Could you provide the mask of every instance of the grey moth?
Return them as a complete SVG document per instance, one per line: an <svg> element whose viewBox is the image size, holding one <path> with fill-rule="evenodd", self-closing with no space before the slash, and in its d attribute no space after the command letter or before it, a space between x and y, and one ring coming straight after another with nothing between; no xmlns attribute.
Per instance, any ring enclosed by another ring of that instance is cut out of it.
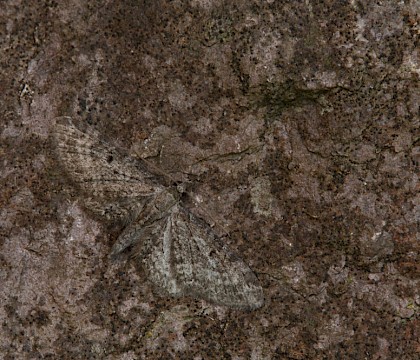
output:
<svg viewBox="0 0 420 360"><path fill-rule="evenodd" d="M58 118L53 130L53 137L58 159L71 180L81 191L83 204L90 211L108 221L121 221L124 227L110 253L113 258L126 251L131 251L135 261L141 261L150 281L163 292L175 297L188 296L208 301L212 303L238 309L255 309L261 307L264 301L262 289L257 278L250 268L237 256L233 254L205 221L192 213L182 204L180 192L176 186L165 184L162 177L152 172L146 161L125 155L114 147L101 140L91 131L81 131L69 117Z"/></svg>

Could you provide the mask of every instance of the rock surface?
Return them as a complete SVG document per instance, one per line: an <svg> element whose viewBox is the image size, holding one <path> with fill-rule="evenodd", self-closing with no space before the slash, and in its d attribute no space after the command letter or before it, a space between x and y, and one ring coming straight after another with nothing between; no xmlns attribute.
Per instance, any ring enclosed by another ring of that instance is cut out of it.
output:
<svg viewBox="0 0 420 360"><path fill-rule="evenodd" d="M419 22L420 4L415 1L324 1L239 1L205 0L175 1L35 1L3 0L0 11L0 292L0 352L5 359L417 359L420 355L420 272L419 261L420 239ZM189 298L171 299L156 293L141 267L129 261L110 263L107 256L119 230L92 217L83 208L83 200L62 174L51 149L49 134L56 116L71 116L95 128L101 137L158 167L176 181L186 183L196 213L210 220L226 241L255 271L264 288L265 306L253 312L238 312Z"/></svg>

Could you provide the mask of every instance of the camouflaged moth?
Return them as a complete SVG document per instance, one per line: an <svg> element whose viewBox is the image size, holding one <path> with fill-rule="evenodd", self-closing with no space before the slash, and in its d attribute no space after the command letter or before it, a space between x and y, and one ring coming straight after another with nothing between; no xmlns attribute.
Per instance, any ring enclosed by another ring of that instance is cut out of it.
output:
<svg viewBox="0 0 420 360"><path fill-rule="evenodd" d="M53 132L58 158L70 178L79 188L83 194L84 207L108 221L121 221L125 226L113 247L111 254L114 258L124 251L131 251L134 259L142 262L150 280L159 288L174 297L191 296L217 304L239 309L255 309L263 305L263 292L257 278L250 268L239 258L233 254L205 221L196 216L183 206L180 193L177 187L165 184L160 177L151 171L146 161L132 158L101 140L90 131L80 131L69 117L63 117L58 119Z"/></svg>

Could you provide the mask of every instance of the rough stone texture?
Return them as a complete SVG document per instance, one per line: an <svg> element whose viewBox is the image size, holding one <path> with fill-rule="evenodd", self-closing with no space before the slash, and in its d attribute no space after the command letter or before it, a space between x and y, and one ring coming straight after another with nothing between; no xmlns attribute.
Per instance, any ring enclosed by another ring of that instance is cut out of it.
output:
<svg viewBox="0 0 420 360"><path fill-rule="evenodd" d="M419 82L420 70L418 1L229 1L213 0L167 1L33 1L5 0L0 5L0 317L0 352L4 359L415 359L420 357L420 287ZM94 127L107 140L156 165L175 180L186 182L197 213L213 221L220 234L229 233L226 241L256 272L264 288L265 307L248 314L185 298L179 299L162 298L156 293L139 266L131 262L109 263L107 256L119 229L91 218L83 209L83 201L63 176L52 153L48 135L55 116L74 116Z"/></svg>

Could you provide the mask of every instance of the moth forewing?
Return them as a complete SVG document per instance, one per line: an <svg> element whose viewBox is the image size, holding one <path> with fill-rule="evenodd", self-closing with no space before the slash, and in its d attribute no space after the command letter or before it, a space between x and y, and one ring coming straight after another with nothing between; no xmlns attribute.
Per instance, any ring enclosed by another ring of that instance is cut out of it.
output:
<svg viewBox="0 0 420 360"><path fill-rule="evenodd" d="M118 150L99 139L91 133L85 133L79 130L73 123L70 118L63 117L58 119L53 134L57 156L69 177L80 189L87 198L84 206L96 214L107 219L119 219L126 216L133 212L138 212L143 205L140 199L146 197L152 197L166 189L153 180L153 176L142 168L141 162L121 154Z"/></svg>

